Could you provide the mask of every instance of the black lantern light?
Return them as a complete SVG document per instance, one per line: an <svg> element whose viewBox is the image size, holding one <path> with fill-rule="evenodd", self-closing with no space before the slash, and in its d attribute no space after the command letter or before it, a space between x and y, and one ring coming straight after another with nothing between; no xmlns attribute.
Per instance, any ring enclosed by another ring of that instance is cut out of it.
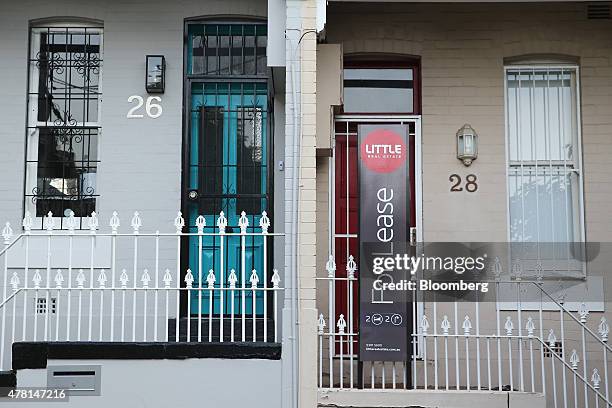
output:
<svg viewBox="0 0 612 408"><path fill-rule="evenodd" d="M162 55L146 55L146 75L145 88L148 93L164 93L165 89L165 57Z"/></svg>

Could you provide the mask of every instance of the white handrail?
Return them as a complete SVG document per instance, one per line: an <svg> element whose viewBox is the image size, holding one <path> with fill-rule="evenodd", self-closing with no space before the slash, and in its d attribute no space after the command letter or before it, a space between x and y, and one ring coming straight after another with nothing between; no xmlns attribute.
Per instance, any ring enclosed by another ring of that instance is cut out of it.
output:
<svg viewBox="0 0 612 408"><path fill-rule="evenodd" d="M508 383L511 390L545 393L555 407L571 405L572 396L577 400L580 393L586 400L575 403L575 408L585 408L590 398L596 398L602 405L611 406L608 389L608 350L607 337L610 329L604 317L599 326L601 338L586 326L586 314L583 309L579 319L535 282L525 281L519 282L535 285L546 299L551 299L556 306L551 313L570 314L572 322L578 323L578 332L582 331L582 338L566 339L563 318L556 321L543 319L542 306L530 316L531 311L523 310L520 295L517 299L518 310L502 312L509 315L502 318L499 303L495 303L500 322L496 333L486 333L482 331L478 302L461 303L474 311L458 317L458 302L450 302L448 310L450 316L442 318L437 302L423 302L433 304L433 321L419 311L426 309L414 307L412 320L417 322L411 336L413 340L406 347L413 350L409 362L358 362L358 355L348 349L358 349L358 327L344 323L349 320L360 320L353 317L355 310L347 305L354 304L358 281L354 272L338 275L334 258L330 256L325 273L318 276L316 281L327 284L319 286L318 296L323 295L326 287L329 309L320 315L318 323L319 388L394 388L415 389L419 388L444 390L465 388L469 390L487 390L500 389ZM543 334L556 325L561 334L560 344L554 336L545 339ZM592 347L601 346L604 353L604 363L592 356ZM501 284L508 283L515 285L516 281L503 281L499 280L491 281L498 291ZM355 363L362 375L354 381L351 375ZM589 354L586 359L587 333L597 340L588 344ZM563 375L563 381L557 390L557 376ZM576 391L570 390L573 379L584 391L575 385ZM569 361L570 345L576 346ZM594 373L590 383L586 371ZM555 369L553 361L563 363ZM343 297L342 303L336 300L341 293ZM348 257L346 264L351 263L352 257ZM584 356L579 358L581 348ZM562 346L563 352L556 350Z"/></svg>

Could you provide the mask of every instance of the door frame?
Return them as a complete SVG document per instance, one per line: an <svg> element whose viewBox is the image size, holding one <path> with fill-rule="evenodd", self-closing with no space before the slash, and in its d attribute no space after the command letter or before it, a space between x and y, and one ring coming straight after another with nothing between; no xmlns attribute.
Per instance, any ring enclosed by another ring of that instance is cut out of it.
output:
<svg viewBox="0 0 612 408"><path fill-rule="evenodd" d="M421 127L422 115L386 114L382 115L378 114L374 115L354 114L342 114L334 116L333 124L337 120L341 120L347 122L392 123L415 122L415 156L414 160L415 186L415 223L417 238L417 242L422 242L423 238L422 197L422 142ZM335 196L335 152L336 146L334 137L332 149L332 154L329 159L329 178L328 201L329 243L329 253L334 255L335 223L335 208L333 204Z"/></svg>
<svg viewBox="0 0 612 408"><path fill-rule="evenodd" d="M182 113L181 136L182 140L181 153L180 204L180 210L187 221L190 201L187 197L189 189L189 175L191 126L190 115L192 82L210 82L267 83L267 108L268 118L267 122L268 142L267 152L268 156L268 172L267 183L268 207L267 212L269 219L274 221L274 89L271 68L267 67L265 76L249 75L198 75L187 73L189 54L189 25L199 24L266 24L266 17L226 15L219 15L215 16L200 16L185 18L183 24L182 48L183 52L182 65ZM182 236L180 244L180 287L186 287L184 280L189 263L189 236ZM189 305L187 299L187 291L181 291L179 297L180 305L178 318L188 316ZM269 245L268 254L268 265L272 265L274 257L273 245ZM271 300L266 296L265 301L271 304ZM184 228L188 231L189 226L187 223ZM271 286L271 273L268 278Z"/></svg>

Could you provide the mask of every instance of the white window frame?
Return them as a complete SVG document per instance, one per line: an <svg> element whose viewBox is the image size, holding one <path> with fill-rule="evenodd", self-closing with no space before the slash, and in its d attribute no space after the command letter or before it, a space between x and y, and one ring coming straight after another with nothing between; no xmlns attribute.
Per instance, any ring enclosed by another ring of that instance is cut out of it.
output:
<svg viewBox="0 0 612 408"><path fill-rule="evenodd" d="M576 64L559 63L527 64L514 63L504 65L504 113L505 117L504 128L505 137L506 173L507 241L511 242L510 184L511 170L510 150L508 77L509 71L557 70L573 71L575 78L575 102L576 132L576 143L572 170L577 176L576 188L577 202L573 207L575 229L574 237L576 241L586 243L586 235L584 197L584 186L582 132L581 99L580 67ZM546 310L557 310L557 306L551 302L544 301L543 303L537 302L527 302L522 304L522 309L532 309L536 310L541 307ZM500 302L500 309L509 310L516 310L518 305L514 302ZM582 277L576 276L576 280L584 280L587 275L587 266L582 264ZM578 303L572 302L565 305L569 310L577 308ZM603 306L597 302L591 302L594 309L599 309ZM590 291L586 284L582 284L586 293ZM529 161L524 161L523 165L530 165ZM549 162L555 164L555 160L545 160ZM512 269L512 265L508 264L508 270Z"/></svg>
<svg viewBox="0 0 612 408"><path fill-rule="evenodd" d="M86 127L97 128L98 147L102 132L101 120L102 114L102 83L103 73L104 31L102 25L72 20L68 22L56 21L47 23L43 21L29 27L28 81L27 106L25 182L24 199L24 215L29 212L33 222L33 229L42 229L44 225L43 217L36 216L36 204L26 195L37 187L38 179L38 168L31 168L29 164L38 161L39 133L39 128L62 127L51 122L38 122L38 103L37 99L39 80L39 70L36 64L31 63L32 56L40 47L40 34L51 29L63 30L73 28L86 28L88 32L100 34L100 54L101 58L99 68L98 82L97 121L77 122L76 127ZM60 222L65 219L64 215L58 216L54 214L53 218L56 228L68 229L67 222ZM76 229L88 229L88 217L76 217L77 221ZM96 191L100 182L96 176ZM99 206L99 194L96 203L96 211ZM98 150L98 163L99 161L99 148Z"/></svg>
<svg viewBox="0 0 612 408"><path fill-rule="evenodd" d="M575 72L576 82L575 102L576 104L576 141L575 166L572 170L578 177L577 188L578 186L578 208L573 209L578 225L577 224L578 235L575 236L583 242L586 241L584 214L583 162L582 143L581 97L580 92L580 69L578 65L572 64L528 65L512 64L504 66L504 95L505 117L505 144L506 156L507 214L507 234L508 242L511 242L509 197L510 193L510 169L512 165L510 158L508 100L508 71L525 70L523 71L538 70L570 70ZM530 165L529 161L524 161L525 165Z"/></svg>

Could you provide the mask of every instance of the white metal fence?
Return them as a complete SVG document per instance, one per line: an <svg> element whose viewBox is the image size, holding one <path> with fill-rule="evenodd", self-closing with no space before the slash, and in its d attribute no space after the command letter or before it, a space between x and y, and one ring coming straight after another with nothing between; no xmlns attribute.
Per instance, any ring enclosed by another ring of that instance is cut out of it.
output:
<svg viewBox="0 0 612 408"><path fill-rule="evenodd" d="M412 339L407 346L411 351L411 360L404 362L359 362L358 318L355 314L358 289L357 266L352 256L347 260L346 277L337 277L335 260L330 256L325 277L319 278L326 288L328 308L320 314L318 325L318 379L320 388L368 388L488 391L540 392L546 394L548 407L581 408L611 406L609 391L608 370L611 348L608 343L609 325L605 317L595 322L588 321L589 313L584 303L576 315L542 288L541 283L517 280L504 281L500 279L490 283L497 294L503 292L507 299L512 292L516 301L516 310L502 312L498 302L481 303L477 302L414 303L412 307ZM539 307L535 310L531 298L528 310L521 297L526 288L535 288L540 297ZM342 295L347 304L339 308L335 298Z"/></svg>
<svg viewBox="0 0 612 408"><path fill-rule="evenodd" d="M227 232L228 220L223 213L215 217L216 225L207 226L204 217L199 216L189 232L185 232L185 221L180 212L174 221L174 231L169 233L143 233L141 216L136 212L131 220L131 232L120 233L120 218L115 212L109 221L110 231L100 232L98 216L94 213L88 219L89 231L75 231L77 223L73 215L65 219L66 230L57 230L51 213L44 220L45 231L32 231L32 219L28 213L23 221L23 233L14 236L12 227L7 223L2 230L4 247L0 252L0 264L3 270L3 299L0 305L1 330L0 335L0 371L11 367L11 345L18 341L199 342L279 342L279 308L281 299L280 272L269 266L274 238L283 234L269 232L270 220L265 212L260 216L248 217L243 212L238 220L240 232ZM180 264L185 245L193 245L200 255L196 256L197 270L183 269ZM257 255L263 270L247 269L246 254L254 250L249 241L258 240ZM203 270L202 256L206 254L216 250L220 270ZM230 244L233 251L239 254L233 258L226 256ZM258 226L249 227L249 219L258 220ZM215 238L213 246L205 240Z"/></svg>

